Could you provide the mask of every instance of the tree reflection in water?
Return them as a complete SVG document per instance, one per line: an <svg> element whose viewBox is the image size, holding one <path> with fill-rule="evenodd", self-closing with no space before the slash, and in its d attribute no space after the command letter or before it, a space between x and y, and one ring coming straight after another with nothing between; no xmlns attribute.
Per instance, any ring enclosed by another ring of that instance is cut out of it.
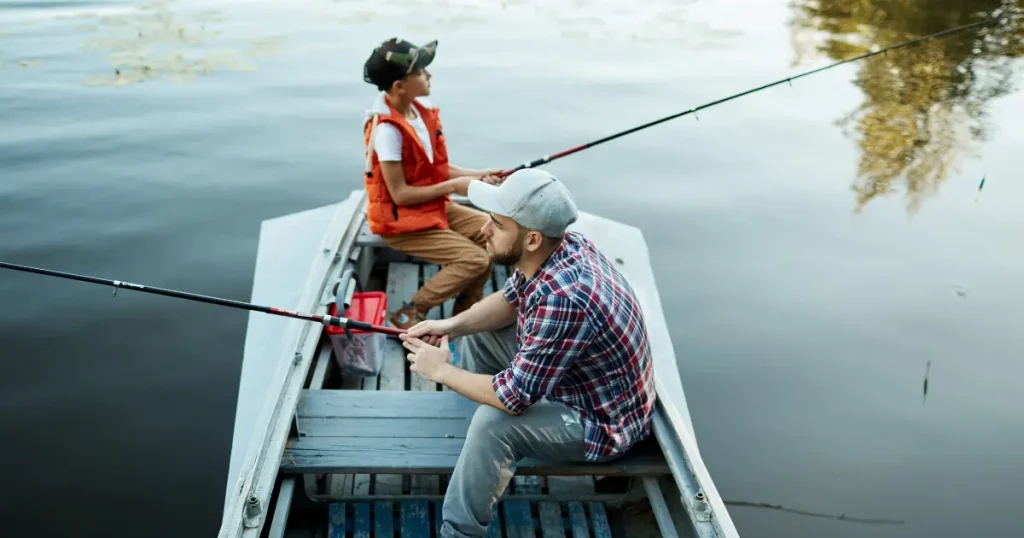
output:
<svg viewBox="0 0 1024 538"><path fill-rule="evenodd" d="M790 20L798 60L815 51L837 61L943 30L1000 15L1004 19L885 54L876 55L859 62L855 84L864 92L864 103L835 122L847 136L856 140L862 151L852 189L856 194L856 208L859 212L874 198L903 190L908 198L908 210L914 212L926 198L936 193L964 153L986 139L991 129L986 108L992 100L1012 92L1013 61L1024 52L1024 31L1021 14L1024 0L963 0L938 2L921 0L793 0L794 17Z"/></svg>

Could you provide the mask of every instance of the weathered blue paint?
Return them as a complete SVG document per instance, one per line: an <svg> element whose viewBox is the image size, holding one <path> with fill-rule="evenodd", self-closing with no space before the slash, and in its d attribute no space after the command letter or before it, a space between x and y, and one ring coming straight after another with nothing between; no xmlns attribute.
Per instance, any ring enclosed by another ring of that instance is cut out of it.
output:
<svg viewBox="0 0 1024 538"><path fill-rule="evenodd" d="M573 538L590 538L589 528L584 507L582 503L578 502L571 502L568 504L569 514L569 519Z"/></svg>
<svg viewBox="0 0 1024 538"><path fill-rule="evenodd" d="M329 517L328 538L345 538L346 532L346 503L331 503L329 506Z"/></svg>
<svg viewBox="0 0 1024 538"><path fill-rule="evenodd" d="M528 501L513 501L504 501L505 516L504 520L507 538L535 538L536 534L534 528L530 504Z"/></svg>
<svg viewBox="0 0 1024 538"><path fill-rule="evenodd" d="M430 511L429 502L425 500L411 500L400 502L400 534L401 538L431 538L430 520L429 511Z"/></svg>
<svg viewBox="0 0 1024 538"><path fill-rule="evenodd" d="M393 538L394 534L394 510L392 502L385 502L379 501L374 503L374 536L382 538Z"/></svg>
<svg viewBox="0 0 1024 538"><path fill-rule="evenodd" d="M612 535L604 505L596 502L589 503L590 515L594 538L612 538Z"/></svg>
<svg viewBox="0 0 1024 538"><path fill-rule="evenodd" d="M497 503L492 509L492 519L487 529L485 538L502 538L501 525L501 520Z"/></svg>
<svg viewBox="0 0 1024 538"><path fill-rule="evenodd" d="M370 504L365 502L362 502L353 504L353 538L370 538L370 529L371 525L370 510Z"/></svg>
<svg viewBox="0 0 1024 538"><path fill-rule="evenodd" d="M541 529L543 538L566 538L566 525L562 514L562 510L560 504L556 502L545 502L538 503L538 509Z"/></svg>

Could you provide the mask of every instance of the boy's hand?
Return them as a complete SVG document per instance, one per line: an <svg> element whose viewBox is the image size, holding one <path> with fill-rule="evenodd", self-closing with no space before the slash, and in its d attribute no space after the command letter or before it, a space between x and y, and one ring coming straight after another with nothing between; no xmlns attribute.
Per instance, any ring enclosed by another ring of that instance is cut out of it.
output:
<svg viewBox="0 0 1024 538"><path fill-rule="evenodd" d="M498 175L503 169L498 168L496 169L489 169L483 170L481 175L479 179L491 185L496 185L501 183L504 179L504 178Z"/></svg>
<svg viewBox="0 0 1024 538"><path fill-rule="evenodd" d="M463 176L449 180L452 186L453 193L463 196L468 196L468 190L470 182L477 179L477 178L469 176Z"/></svg>

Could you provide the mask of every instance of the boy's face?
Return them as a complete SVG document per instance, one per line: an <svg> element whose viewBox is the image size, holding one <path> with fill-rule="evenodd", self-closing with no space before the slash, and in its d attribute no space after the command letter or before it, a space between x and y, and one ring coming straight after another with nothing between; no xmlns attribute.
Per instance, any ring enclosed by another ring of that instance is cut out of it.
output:
<svg viewBox="0 0 1024 538"><path fill-rule="evenodd" d="M424 69L414 71L401 80L395 82L393 88L397 94L412 100L417 97L430 96L430 83L431 75L427 69Z"/></svg>

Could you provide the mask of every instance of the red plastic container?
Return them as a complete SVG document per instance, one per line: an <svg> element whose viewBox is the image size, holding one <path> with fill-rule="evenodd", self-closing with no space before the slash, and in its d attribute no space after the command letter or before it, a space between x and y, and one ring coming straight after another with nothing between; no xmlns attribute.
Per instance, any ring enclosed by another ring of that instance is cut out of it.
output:
<svg viewBox="0 0 1024 538"><path fill-rule="evenodd" d="M336 360L343 374L365 377L379 375L383 359L386 336L384 334L354 329L350 329L351 336L347 335L344 327L327 326L325 329L331 341ZM344 318L381 326L387 313L387 297L385 292L358 292L353 294L350 307L345 310ZM337 304L332 304L329 309L330 316L338 316Z"/></svg>

